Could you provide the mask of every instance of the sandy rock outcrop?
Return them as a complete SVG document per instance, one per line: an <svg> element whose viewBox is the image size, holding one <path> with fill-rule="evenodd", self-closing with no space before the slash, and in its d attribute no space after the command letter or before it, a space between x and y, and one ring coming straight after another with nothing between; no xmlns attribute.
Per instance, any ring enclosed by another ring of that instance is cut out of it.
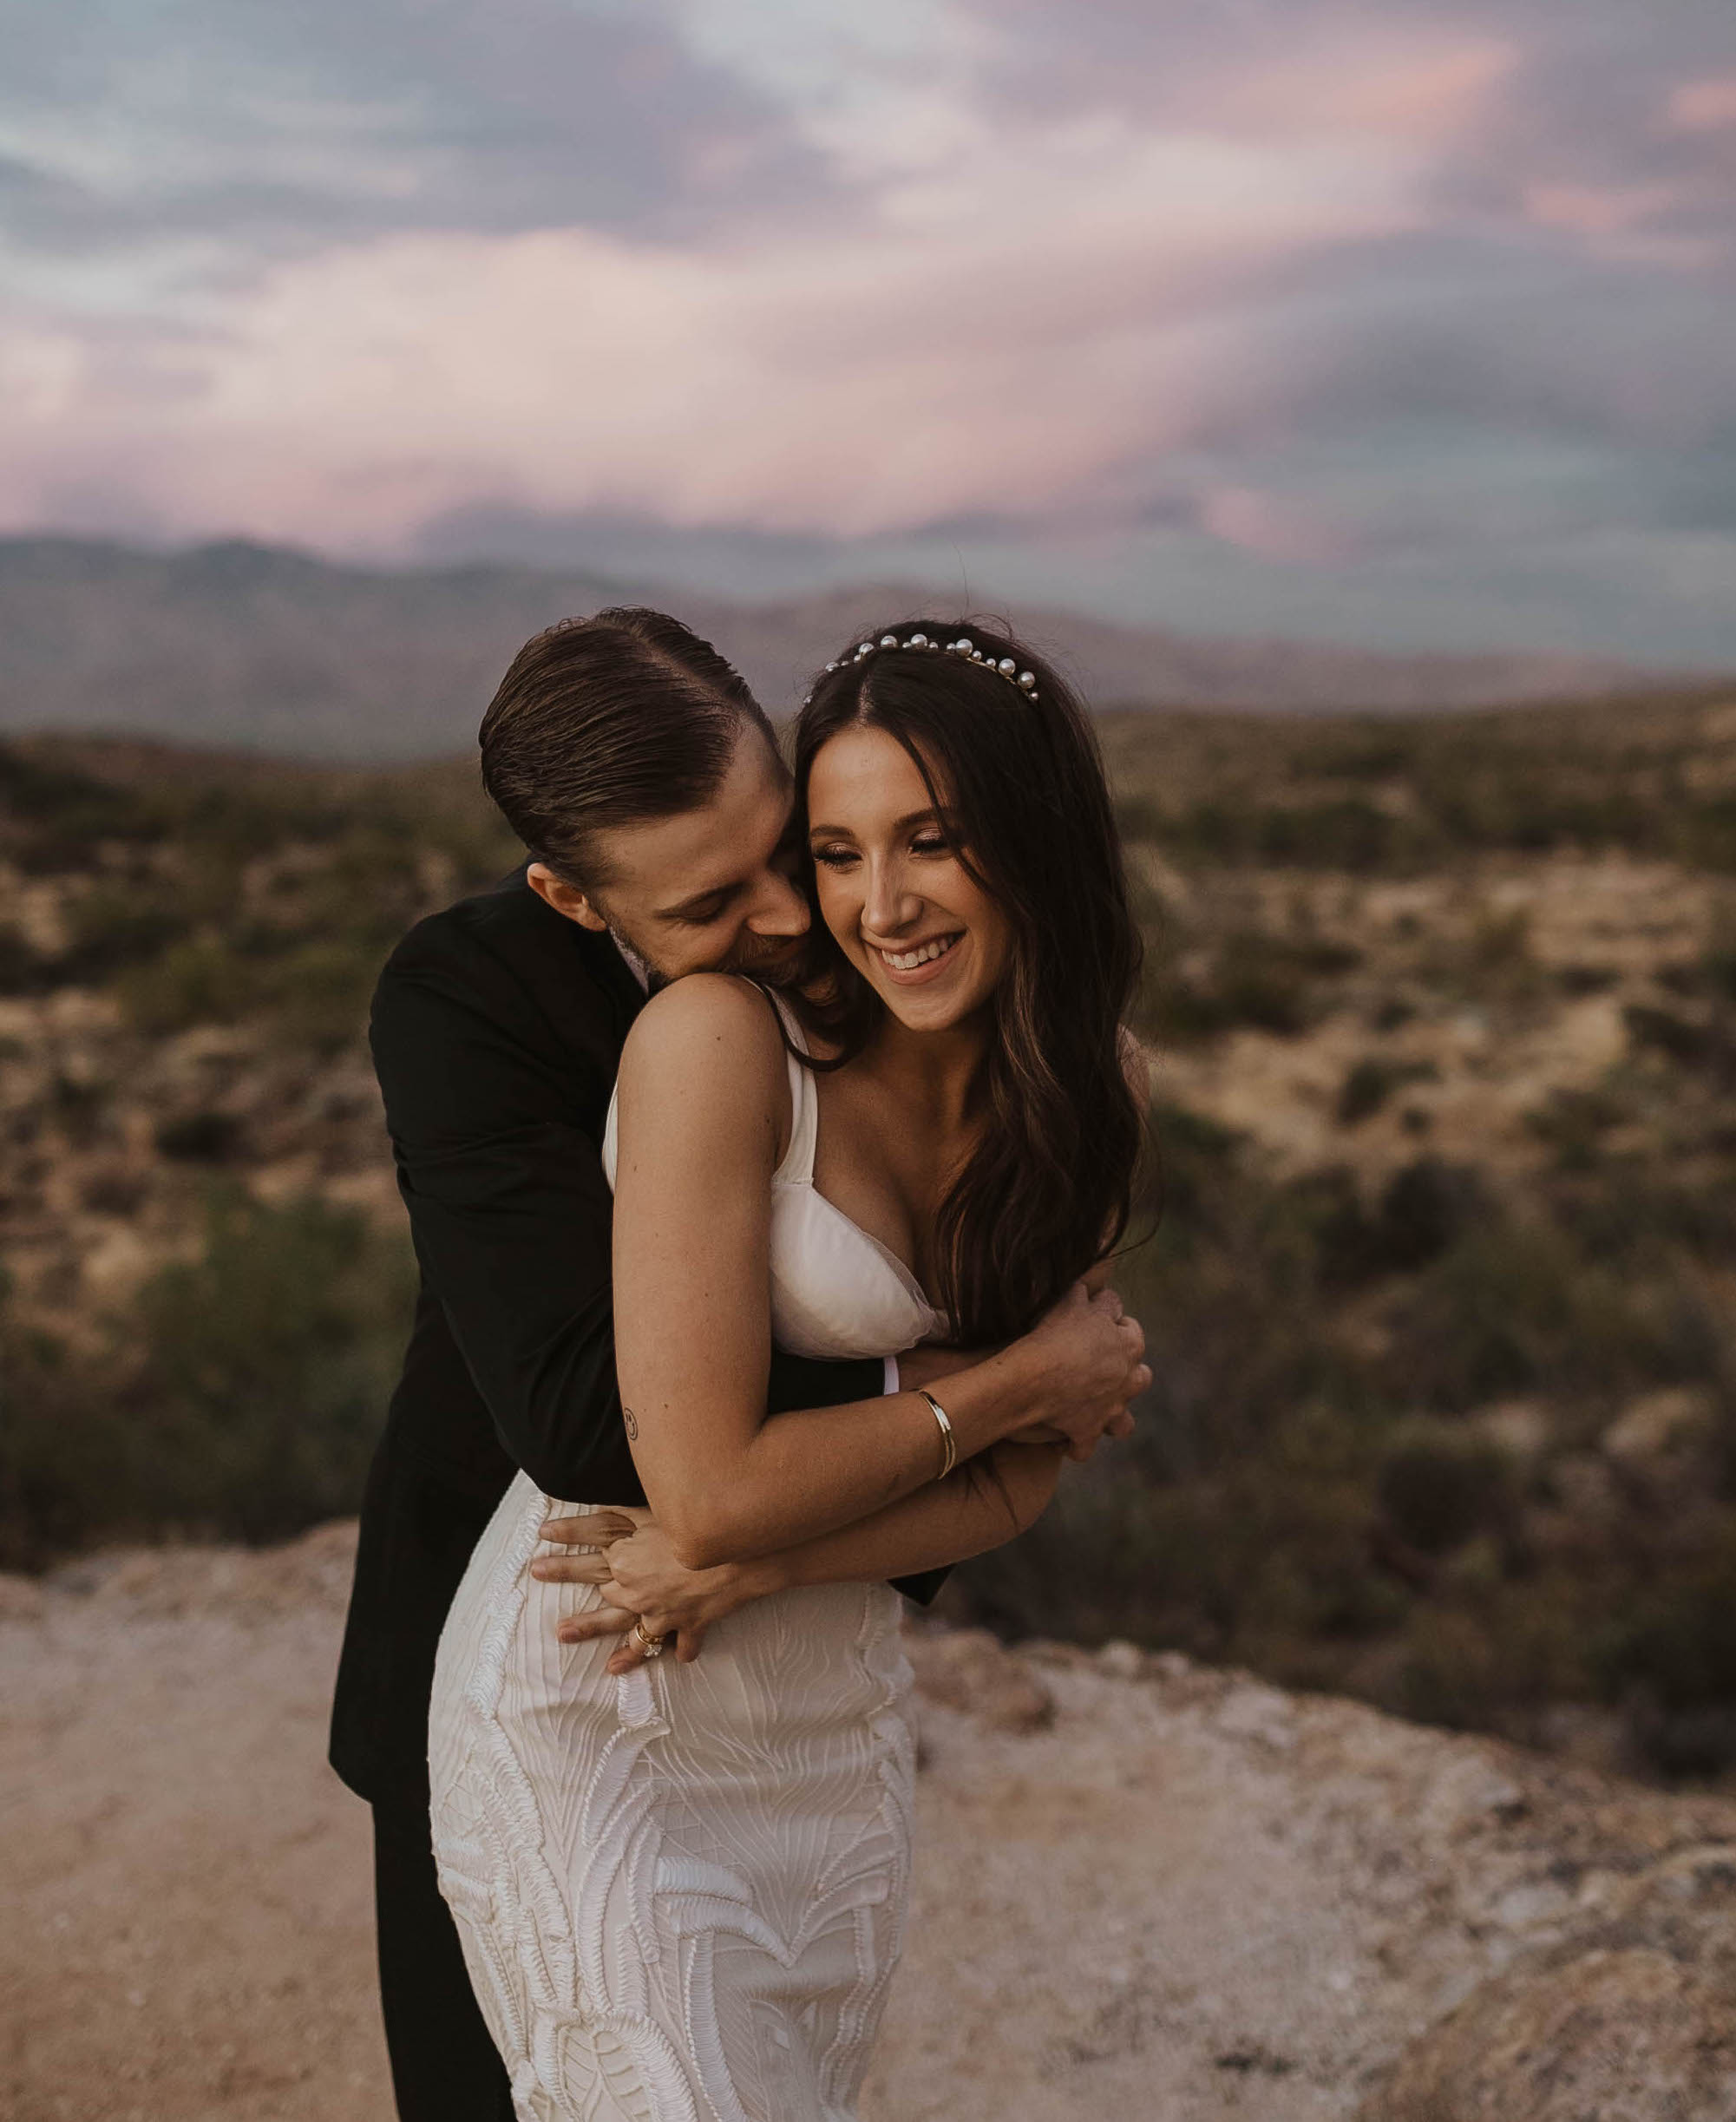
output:
<svg viewBox="0 0 1736 2122"><path fill-rule="evenodd" d="M910 1634L923 1747L911 1940L862 2108L863 2122L1736 2122L1736 1804L1652 1792L1517 1749L1440 1732L1129 1645L1022 1647L916 1622ZM390 2109L373 1991L367 1813L324 1766L324 1720L354 1531L330 1526L283 1549L116 1552L0 1589L0 1772L10 1828L0 1845L0 2007L16 2036L0 2060L0 2112L96 2122L375 2122Z"/></svg>

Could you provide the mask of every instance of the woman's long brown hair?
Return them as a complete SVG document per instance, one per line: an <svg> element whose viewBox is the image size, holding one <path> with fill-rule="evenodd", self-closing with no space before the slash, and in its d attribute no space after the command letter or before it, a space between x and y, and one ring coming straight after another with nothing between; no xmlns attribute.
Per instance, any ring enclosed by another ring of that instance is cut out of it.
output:
<svg viewBox="0 0 1736 2122"><path fill-rule="evenodd" d="M858 639L960 639L1037 678L1036 697L960 655L899 646L820 674L795 727L797 799L804 812L814 757L832 736L858 724L886 730L913 758L941 815L955 823L958 859L1006 914L1013 935L1009 967L992 999L994 1018L976 1092L986 1122L978 1144L944 1201L937 1223L938 1300L960 1342L976 1346L1015 1339L1122 1239L1144 1124L1123 1065L1122 1034L1141 959L1100 752L1088 713L1060 674L1002 630L979 622L912 620L861 633ZM872 1038L885 1007L816 921L813 973L826 973L836 1001L825 1026L848 1058Z"/></svg>

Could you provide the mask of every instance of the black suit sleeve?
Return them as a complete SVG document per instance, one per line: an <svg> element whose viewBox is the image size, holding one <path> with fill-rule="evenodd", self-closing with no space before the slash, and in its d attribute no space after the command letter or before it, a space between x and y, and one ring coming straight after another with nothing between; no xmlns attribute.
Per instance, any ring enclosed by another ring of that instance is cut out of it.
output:
<svg viewBox="0 0 1736 2122"><path fill-rule="evenodd" d="M612 1200L595 1142L575 1116L606 1111L616 1053L615 1039L601 1035L590 1058L556 1041L514 972L474 936L447 924L434 939L415 931L388 965L375 997L370 1035L417 1258L508 1453L547 1495L577 1500L636 1502L644 1497L626 1442L615 1372L610 1271ZM880 1362L821 1364L776 1356L770 1381L771 1411L878 1397L884 1380Z"/></svg>

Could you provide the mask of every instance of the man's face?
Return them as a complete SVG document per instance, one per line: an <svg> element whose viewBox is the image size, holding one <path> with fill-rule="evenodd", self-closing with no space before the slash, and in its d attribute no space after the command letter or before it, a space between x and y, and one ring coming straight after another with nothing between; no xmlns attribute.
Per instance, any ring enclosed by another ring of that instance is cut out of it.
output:
<svg viewBox="0 0 1736 2122"><path fill-rule="evenodd" d="M603 834L597 846L607 881L592 893L580 893L540 864L532 864L528 881L556 910L593 929L610 929L665 979L701 970L771 971L786 963L809 924L809 907L795 881L796 850L790 835L793 789L787 770L759 730L744 723L727 773L709 802L693 809Z"/></svg>

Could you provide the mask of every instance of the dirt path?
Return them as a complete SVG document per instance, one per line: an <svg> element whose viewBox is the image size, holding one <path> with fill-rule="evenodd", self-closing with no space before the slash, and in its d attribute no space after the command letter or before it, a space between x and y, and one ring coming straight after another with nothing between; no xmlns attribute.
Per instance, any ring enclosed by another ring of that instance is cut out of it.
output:
<svg viewBox="0 0 1736 2122"><path fill-rule="evenodd" d="M1351 2114L1406 2044L1486 1979L1574 1935L1680 1851L1736 1843L1736 1809L1653 1797L1333 1702L1294 1700L1251 1681L1131 1654L1038 1654L1025 1666L968 1639L922 1639L912 1649L927 1685L916 1917L863 2122L1098 2122L1108 2114L1175 2122L1303 2122ZM0 1846L0 1995L6 2027L0 2111L25 2122L390 2122L373 1988L367 1814L324 1767L324 1727L351 1536L334 1526L274 1556L219 1552L103 1558L43 1589L0 1586L0 1782L6 1831Z"/></svg>

